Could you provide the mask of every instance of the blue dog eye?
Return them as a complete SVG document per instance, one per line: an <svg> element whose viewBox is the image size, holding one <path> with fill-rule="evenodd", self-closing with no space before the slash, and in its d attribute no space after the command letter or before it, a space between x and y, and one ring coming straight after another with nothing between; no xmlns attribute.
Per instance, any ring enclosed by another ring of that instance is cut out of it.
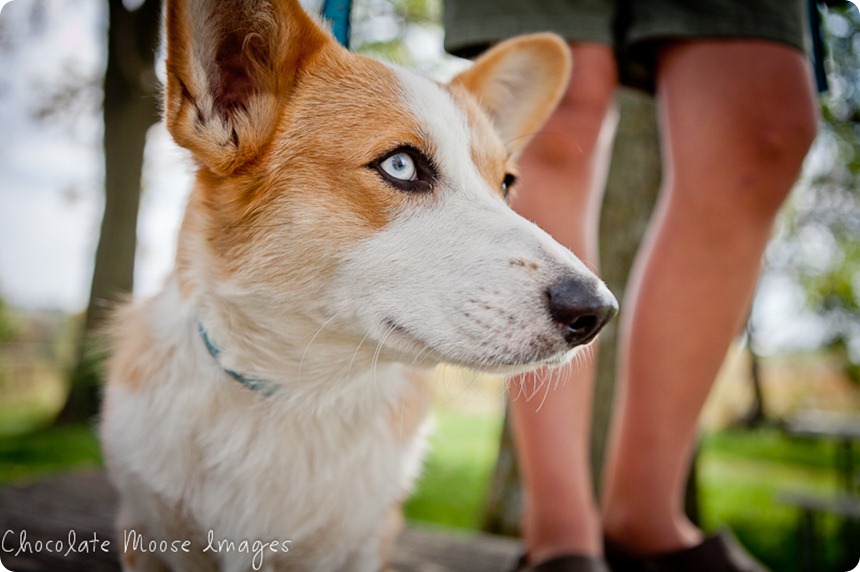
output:
<svg viewBox="0 0 860 572"><path fill-rule="evenodd" d="M379 166L385 173L394 178L403 181L413 181L417 179L417 170L414 160L406 152L398 152L381 162Z"/></svg>
<svg viewBox="0 0 860 572"><path fill-rule="evenodd" d="M410 193L424 193L432 191L438 178L438 170L434 164L425 154L415 147L405 145L389 151L378 159L368 164L367 167L376 170L383 180L397 190Z"/></svg>

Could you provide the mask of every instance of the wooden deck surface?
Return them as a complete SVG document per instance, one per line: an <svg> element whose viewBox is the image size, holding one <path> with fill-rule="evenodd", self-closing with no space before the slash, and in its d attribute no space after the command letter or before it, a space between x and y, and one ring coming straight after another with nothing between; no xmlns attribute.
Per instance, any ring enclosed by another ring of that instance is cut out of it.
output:
<svg viewBox="0 0 860 572"><path fill-rule="evenodd" d="M32 484L0 487L0 560L6 568L14 572L115 572L119 570L113 522L117 496L102 473L95 471L65 475ZM521 548L516 540L484 535L470 535L411 527L400 535L391 569L397 572L501 572L512 569ZM64 554L44 550L36 551L39 541L61 540L67 545L71 533L78 547L84 540L94 550ZM15 555L23 539L24 548L19 555Z"/></svg>

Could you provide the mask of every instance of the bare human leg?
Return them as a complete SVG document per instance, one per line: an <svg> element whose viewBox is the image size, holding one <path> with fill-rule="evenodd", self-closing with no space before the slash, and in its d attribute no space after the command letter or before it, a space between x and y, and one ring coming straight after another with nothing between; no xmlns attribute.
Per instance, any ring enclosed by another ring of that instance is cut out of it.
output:
<svg viewBox="0 0 860 572"><path fill-rule="evenodd" d="M557 372L543 371L511 380L509 392L517 446L526 492L526 504L523 528L530 561L537 562L562 554L598 555L601 550L601 528L590 482L588 446L592 387L594 375L591 360L585 359L559 380ZM570 85L559 108L521 157L522 183L513 201L514 209L539 225L594 268L597 261L597 222L615 122L612 103L618 76L611 47L595 43L571 44L574 64Z"/></svg>
<svg viewBox="0 0 860 572"><path fill-rule="evenodd" d="M660 54L658 86L665 167L664 191L632 274L621 325L620 381L605 479L603 506L604 529L608 537L635 552L648 555L696 545L703 536L683 515L682 496L699 413L731 340L737 335L748 308L775 215L794 182L816 129L815 101L805 56L793 48L765 41L725 40L669 44Z"/></svg>

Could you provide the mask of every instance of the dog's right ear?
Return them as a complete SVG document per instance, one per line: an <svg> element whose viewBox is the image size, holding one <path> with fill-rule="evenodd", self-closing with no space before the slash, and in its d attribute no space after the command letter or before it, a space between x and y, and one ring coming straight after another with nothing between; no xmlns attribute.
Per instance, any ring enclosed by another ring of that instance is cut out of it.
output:
<svg viewBox="0 0 860 572"><path fill-rule="evenodd" d="M333 39L300 8L297 0L166 0L165 21L167 49L166 120L169 131L177 142L191 151L197 160L218 175L227 175L253 160L270 139L278 122L281 103L289 94L301 65Z"/></svg>

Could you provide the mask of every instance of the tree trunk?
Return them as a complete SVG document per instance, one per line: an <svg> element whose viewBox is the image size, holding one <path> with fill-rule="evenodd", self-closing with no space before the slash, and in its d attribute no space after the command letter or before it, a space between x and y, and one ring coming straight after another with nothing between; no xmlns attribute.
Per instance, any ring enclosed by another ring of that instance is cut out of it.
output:
<svg viewBox="0 0 860 572"><path fill-rule="evenodd" d="M632 90L620 89L618 99L620 116L601 219L600 236L601 274L617 297L623 310L623 296L628 274L639 243L646 227L660 186L660 163L659 142L653 98ZM488 532L518 536L522 498L521 483L516 464L516 455L510 430L510 418L506 413L498 460L494 472L485 511L484 528ZM614 390L617 319L601 332L594 402L591 441L592 478L595 488L599 488Z"/></svg>
<svg viewBox="0 0 860 572"><path fill-rule="evenodd" d="M487 533L516 537L520 535L520 524L522 509L522 487L517 464L517 457L511 425L512 417L506 408L500 442L499 451L485 507L484 520L482 528Z"/></svg>
<svg viewBox="0 0 860 572"><path fill-rule="evenodd" d="M762 383L760 356L755 350L755 339L756 333L751 315L747 320L746 326L747 342L747 349L750 360L750 377L753 393L753 398L748 411L740 417L736 423L743 427L750 429L763 426L767 421L767 416L764 393Z"/></svg>
<svg viewBox="0 0 860 572"><path fill-rule="evenodd" d="M73 422L87 420L97 413L101 371L102 353L98 332L113 305L132 290L143 155L147 130L158 120L158 110L155 96L157 84L154 73L154 56L160 17L160 1L148 0L134 12L127 11L120 0L110 0L109 5L108 58L104 82L103 116L104 120L105 200L99 243L97 247L89 301L84 326L78 342L77 362L70 375L70 394L57 422Z"/></svg>
<svg viewBox="0 0 860 572"><path fill-rule="evenodd" d="M621 90L618 99L620 114L600 223L600 262L601 276L618 299L622 313L624 309L624 299L628 278L637 250L648 224L661 185L661 161L659 136L654 98L636 90ZM591 435L591 462L592 480L595 490L599 495L609 426L613 406L616 372L617 334L619 319L615 318L601 333L599 340Z"/></svg>

